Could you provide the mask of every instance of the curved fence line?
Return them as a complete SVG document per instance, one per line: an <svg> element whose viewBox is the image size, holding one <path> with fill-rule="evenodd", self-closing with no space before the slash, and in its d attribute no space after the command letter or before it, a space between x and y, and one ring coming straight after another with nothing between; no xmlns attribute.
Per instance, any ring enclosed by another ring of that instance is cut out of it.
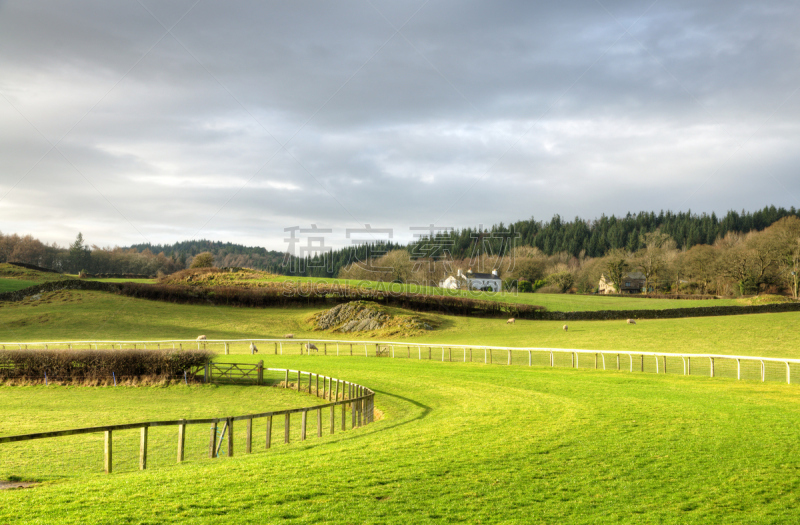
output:
<svg viewBox="0 0 800 525"><path fill-rule="evenodd" d="M105 348L141 347L154 349L181 348L188 346L201 348L218 347L224 355L237 348L241 353L282 354L314 354L402 358L517 365L607 369L690 375L704 375L765 381L784 381L791 384L792 368L800 366L800 359L710 354L555 348L545 347L507 347L501 346L381 341L344 340L307 338L249 338L245 339L213 339L199 341L190 339L109 341L104 340L30 342L0 342L0 349L59 346L69 348L85 346L98 349Z"/></svg>
<svg viewBox="0 0 800 525"><path fill-rule="evenodd" d="M284 388L290 388L290 375L297 374L296 390L300 392L302 375L308 375L308 391L331 402L313 406L226 417L156 421L101 426L0 437L0 444L104 432L104 469L106 473L112 473L113 457L113 432L118 431L140 429L139 469L147 469L148 449L148 428L178 426L177 463L184 462L187 426L201 424L211 424L208 446L208 458L219 457L227 434L227 456L234 456L234 421L245 421L245 453L252 453L253 420L266 419L265 448L271 448L273 429L273 417L284 416L284 443L290 443L291 414L301 414L300 441L307 439L308 412L316 412L316 428L318 437L322 437L322 410L330 408L329 431L333 435L336 425L336 407L341 406L341 431L347 430L347 412L350 411L350 429L374 422L374 391L362 385L331 377L299 370L266 367L266 371L279 372L285 375ZM316 378L316 390L312 387ZM320 391L320 379L324 385ZM223 425L220 432L219 424Z"/></svg>

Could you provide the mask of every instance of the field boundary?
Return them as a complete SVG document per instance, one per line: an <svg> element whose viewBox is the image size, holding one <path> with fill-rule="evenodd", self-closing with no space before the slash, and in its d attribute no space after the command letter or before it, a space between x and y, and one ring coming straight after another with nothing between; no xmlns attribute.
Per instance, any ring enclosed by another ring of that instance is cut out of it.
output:
<svg viewBox="0 0 800 525"><path fill-rule="evenodd" d="M0 444L104 432L104 472L112 473L113 451L113 431L141 429L139 461L140 470L147 469L148 429L152 427L178 426L177 463L184 462L186 425L211 424L208 453L209 458L218 458L224 438L227 433L227 453L229 457L234 455L233 422L246 421L246 440L245 453L250 454L252 450L253 420L266 418L266 449L271 448L273 417L284 416L284 443L290 443L290 414L300 414L302 419L300 441L306 440L306 433L308 413L317 411L317 436L322 437L322 410L330 407L330 434L334 433L336 425L335 408L341 405L341 432L347 429L346 415L349 408L351 416L351 429L374 422L374 400L375 392L365 386L340 379L305 371L277 368L265 368L269 371L285 373L284 388L290 388L290 375L297 374L296 391L301 392L301 379L304 374L308 376L308 393L312 393L313 381L316 377L316 396L332 402L314 406L243 415L212 418L153 421L92 427L0 437ZM324 384L320 395L319 384L321 379ZM220 433L219 423L224 425Z"/></svg>
<svg viewBox="0 0 800 525"><path fill-rule="evenodd" d="M215 346L227 356L233 347L242 347L244 353L267 355L323 355L401 358L447 362L481 362L491 364L584 368L608 370L682 374L686 376L699 375L734 378L738 380L783 381L791 385L792 366L800 368L800 359L716 354L703 354L538 347L515 347L434 343L419 343L388 341L338 340L309 338L251 338L215 340L91 341L30 342L0 342L0 350L7 346L32 347L64 346L69 349L85 346L96 349L118 349L141 346L146 349L183 349L183 345L213 350ZM627 359L627 367L622 365L622 358ZM612 363L607 365L606 358L612 359Z"/></svg>

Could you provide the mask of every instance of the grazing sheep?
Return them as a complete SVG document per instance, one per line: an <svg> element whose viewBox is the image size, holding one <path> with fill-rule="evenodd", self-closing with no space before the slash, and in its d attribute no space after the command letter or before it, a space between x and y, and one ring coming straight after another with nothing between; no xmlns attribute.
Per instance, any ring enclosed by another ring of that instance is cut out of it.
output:
<svg viewBox="0 0 800 525"><path fill-rule="evenodd" d="M508 318L507 324L514 324L515 322L515 318L510 318L509 320Z"/></svg>
<svg viewBox="0 0 800 525"><path fill-rule="evenodd" d="M633 319L627 319L627 324L631 324L635 325L636 323L637 322Z"/></svg>
<svg viewBox="0 0 800 525"><path fill-rule="evenodd" d="M563 329L566 333L568 330L568 325L564 324L566 325L563 325Z"/></svg>
<svg viewBox="0 0 800 525"><path fill-rule="evenodd" d="M199 335L196 340L199 341L206 341L207 339L206 335Z"/></svg>
<svg viewBox="0 0 800 525"><path fill-rule="evenodd" d="M289 339L294 338L294 334L285 334L284 337L285 339Z"/></svg>
<svg viewBox="0 0 800 525"><path fill-rule="evenodd" d="M252 355L253 354L258 353L258 350L256 346L252 341L249 347Z"/></svg>
<svg viewBox="0 0 800 525"><path fill-rule="evenodd" d="M312 343L307 343L306 347L309 352L313 350L314 351L318 351L318 348Z"/></svg>

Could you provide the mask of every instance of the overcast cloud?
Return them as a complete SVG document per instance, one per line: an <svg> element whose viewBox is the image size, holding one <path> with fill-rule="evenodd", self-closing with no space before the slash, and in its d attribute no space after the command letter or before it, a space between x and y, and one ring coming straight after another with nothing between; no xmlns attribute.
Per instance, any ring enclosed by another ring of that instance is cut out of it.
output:
<svg viewBox="0 0 800 525"><path fill-rule="evenodd" d="M710 212L759 208L770 204L800 207L800 6L795 2L685 1L466 2L460 1L244 2L46 2L33 0L0 3L0 229L67 245L80 230L92 244L170 243L195 237L286 249L284 227L333 228L327 244L344 245L346 227L394 228L396 241L410 240L412 226L472 226L530 218L591 217L647 210Z"/></svg>

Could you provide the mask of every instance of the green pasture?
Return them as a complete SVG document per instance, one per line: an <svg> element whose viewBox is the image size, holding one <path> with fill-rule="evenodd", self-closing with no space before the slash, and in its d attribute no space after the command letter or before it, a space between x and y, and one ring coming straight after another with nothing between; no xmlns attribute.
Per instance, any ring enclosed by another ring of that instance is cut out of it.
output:
<svg viewBox="0 0 800 525"><path fill-rule="evenodd" d="M427 314L418 314L438 327L434 330L408 338L366 333L345 334L315 331L307 320L318 308L256 309L206 305L183 305L139 299L101 292L81 291L63 291L44 294L40 300L0 303L0 340L8 342L22 341L195 339L201 333L211 339L279 338L291 332L296 338L396 340L423 343L464 344L523 347L542 347L687 353L705 353L800 358L800 313L761 314L658 320L641 320L634 326L621 321L581 321L568 323L568 332L562 330L563 322L521 320L510 326L502 319L473 318ZM244 346L233 351L246 351Z"/></svg>
<svg viewBox="0 0 800 525"><path fill-rule="evenodd" d="M794 523L800 521L800 391L797 386L680 376L365 358L261 356L269 366L301 368L348 379L374 388L380 418L368 426L298 442L297 428L293 428L292 445L275 444L268 452L260 442L253 454L211 459L201 457L209 435L188 436L187 450L195 450L183 465L167 459L147 471L136 471L136 434L114 451L129 466L107 476L102 471L102 438L65 452L55 440L41 440L32 454L0 445L5 466L13 463L17 471L63 465L70 454L96 457L99 467L41 476L45 483L30 489L0 491L0 522L5 523L450 523ZM157 417L228 414L289 401L294 394L268 387L74 388L68 387L0 387L3 416L17 428L61 428L119 417L119 422ZM175 452L175 435L164 435L164 458ZM255 361L252 356L225 356L225 360ZM263 422L256 424L254 434L263 435ZM42 414L43 422L32 421L31 413Z"/></svg>
<svg viewBox="0 0 800 525"><path fill-rule="evenodd" d="M30 287L35 285L40 284L39 282L21 279L0 278L0 293L15 291Z"/></svg>
<svg viewBox="0 0 800 525"><path fill-rule="evenodd" d="M647 310L737 305L736 299L716 299L700 300L678 299L659 299L636 297L618 297L614 296L538 293L487 292L460 290L451 290L434 287L409 284L317 278L275 276L250 282L277 282L298 283L310 288L315 284L346 285L399 293L414 293L463 297L484 300L543 306L549 311L590 311L613 310Z"/></svg>

